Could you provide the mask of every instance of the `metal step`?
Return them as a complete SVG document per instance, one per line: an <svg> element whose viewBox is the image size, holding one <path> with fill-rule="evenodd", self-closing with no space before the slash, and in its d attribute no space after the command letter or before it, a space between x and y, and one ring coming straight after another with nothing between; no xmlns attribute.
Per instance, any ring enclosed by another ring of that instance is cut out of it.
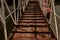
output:
<svg viewBox="0 0 60 40"><path fill-rule="evenodd" d="M19 28L15 28L17 29L12 31L15 31L26 32L34 32L35 31L35 27L17 27ZM48 28L49 27L36 27L36 31L39 32L50 32Z"/></svg>

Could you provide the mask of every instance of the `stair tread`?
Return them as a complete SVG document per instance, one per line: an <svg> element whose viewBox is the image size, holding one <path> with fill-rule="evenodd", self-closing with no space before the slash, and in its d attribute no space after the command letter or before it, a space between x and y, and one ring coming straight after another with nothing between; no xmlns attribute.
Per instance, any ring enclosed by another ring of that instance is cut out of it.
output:
<svg viewBox="0 0 60 40"><path fill-rule="evenodd" d="M37 18L31 17L33 18L29 17L24 17L21 19L46 19L43 17L35 17Z"/></svg>
<svg viewBox="0 0 60 40"><path fill-rule="evenodd" d="M17 39L26 40L36 40L34 34L26 33L16 33L13 35L13 39L19 40ZM39 34L41 35L37 34L37 39L40 40L50 40L51 38L49 34ZM50 37L50 38L49 39L49 37Z"/></svg>
<svg viewBox="0 0 60 40"><path fill-rule="evenodd" d="M42 15L42 13L35 13L37 14L31 13L32 14L28 13L24 13L24 15Z"/></svg>
<svg viewBox="0 0 60 40"><path fill-rule="evenodd" d="M35 31L35 27L18 27L15 31L20 31L20 32L34 32ZM36 29L37 32L51 32L49 30L48 27L36 27L37 29ZM13 30L14 31L14 30Z"/></svg>
<svg viewBox="0 0 60 40"><path fill-rule="evenodd" d="M39 15L35 15L37 14L33 15L34 16L41 16ZM33 16L31 15L23 15L26 16ZM42 13L42 15L43 15L43 14Z"/></svg>
<svg viewBox="0 0 60 40"><path fill-rule="evenodd" d="M25 30L25 32L21 31L13 31L11 32L18 33L35 33L34 31L30 32L26 32ZM36 31L36 33L40 33L46 34L50 34L50 32L40 32Z"/></svg>
<svg viewBox="0 0 60 40"><path fill-rule="evenodd" d="M42 13L23 13L26 14L44 14Z"/></svg>
<svg viewBox="0 0 60 40"><path fill-rule="evenodd" d="M35 20L37 21L33 20L21 20L22 23L36 23L34 22L39 23L43 22L42 23L46 22L46 20ZM17 22L20 23L20 21Z"/></svg>
<svg viewBox="0 0 60 40"><path fill-rule="evenodd" d="M36 27L34 26L39 27L48 27L48 25L42 25L44 26L40 25L21 25L19 24L14 26L19 27Z"/></svg>
<svg viewBox="0 0 60 40"><path fill-rule="evenodd" d="M21 23L18 25L36 25L43 26L47 26L49 24L45 23L35 23L37 24L33 23Z"/></svg>
<svg viewBox="0 0 60 40"><path fill-rule="evenodd" d="M27 22L25 21L30 22L35 22L35 20L21 20L21 22ZM36 20L36 22L40 22L38 21L42 22L41 21L45 22L47 20Z"/></svg>

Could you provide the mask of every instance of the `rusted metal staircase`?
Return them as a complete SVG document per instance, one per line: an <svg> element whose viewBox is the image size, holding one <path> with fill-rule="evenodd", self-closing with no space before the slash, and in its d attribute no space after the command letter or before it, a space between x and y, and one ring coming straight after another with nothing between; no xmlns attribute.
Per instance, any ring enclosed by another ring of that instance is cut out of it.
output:
<svg viewBox="0 0 60 40"><path fill-rule="evenodd" d="M52 31L51 30L49 26L50 26L47 22L47 21L40 8L39 5L38 1L29 1L28 5L27 5L23 16L21 20L19 21L18 22L19 25L14 26L16 27L12 32L12 34L9 39L8 37L8 40L56 40L55 36L54 36Z"/></svg>

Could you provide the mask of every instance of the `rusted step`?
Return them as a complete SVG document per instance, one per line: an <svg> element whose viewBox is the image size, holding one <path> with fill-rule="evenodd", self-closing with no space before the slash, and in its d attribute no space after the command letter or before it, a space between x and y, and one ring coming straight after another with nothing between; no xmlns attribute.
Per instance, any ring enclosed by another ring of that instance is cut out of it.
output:
<svg viewBox="0 0 60 40"><path fill-rule="evenodd" d="M48 25L42 25L44 26L38 25L21 25L19 24L14 26L19 27L48 27Z"/></svg>
<svg viewBox="0 0 60 40"><path fill-rule="evenodd" d="M35 31L35 27L19 27L14 31L26 32L34 32ZM49 27L36 27L36 31L39 32L50 32L48 28Z"/></svg>
<svg viewBox="0 0 60 40"><path fill-rule="evenodd" d="M34 32L35 31L35 27L19 27L14 31L26 32ZM50 32L48 28L49 27L36 27L36 31L39 32Z"/></svg>
<svg viewBox="0 0 60 40"><path fill-rule="evenodd" d="M43 22L29 22L25 21L27 22L19 22L22 23L46 23L46 20L45 22L41 21Z"/></svg>
<svg viewBox="0 0 60 40"><path fill-rule="evenodd" d="M51 40L51 35L49 34L39 34L38 36L37 34L37 39L40 40Z"/></svg>
<svg viewBox="0 0 60 40"><path fill-rule="evenodd" d="M45 23L47 21L21 21L21 23Z"/></svg>
<svg viewBox="0 0 60 40"><path fill-rule="evenodd" d="M36 7L40 8L40 6L32 4L27 6L26 5L26 9L28 7Z"/></svg>
<svg viewBox="0 0 60 40"><path fill-rule="evenodd" d="M36 9L31 9L33 10L28 10L24 11L27 12L32 13L30 12L34 13L32 12L36 13L40 13L41 12Z"/></svg>
<svg viewBox="0 0 60 40"><path fill-rule="evenodd" d="M34 32L36 31L32 32L26 32L16 31L12 31L12 33L33 33L31 34L38 33L36 34L40 33L45 34L50 34L50 32L36 32L38 31Z"/></svg>
<svg viewBox="0 0 60 40"><path fill-rule="evenodd" d="M36 25L44 26L45 25L49 25L46 23L36 23Z"/></svg>
<svg viewBox="0 0 60 40"><path fill-rule="evenodd" d="M36 22L46 22L46 20L36 20Z"/></svg>
<svg viewBox="0 0 60 40"><path fill-rule="evenodd" d="M25 16L22 18L27 18L27 19L31 18L35 18L35 16Z"/></svg>
<svg viewBox="0 0 60 40"><path fill-rule="evenodd" d="M18 25L36 25L43 26L47 26L49 24L45 23L35 23L37 24L33 23L21 23Z"/></svg>
<svg viewBox="0 0 60 40"><path fill-rule="evenodd" d="M24 22L20 22L20 24L28 24L32 23L33 25L33 23L37 25L37 23L39 24L40 23L40 25L43 24L41 25L46 24L48 23L44 22Z"/></svg>
<svg viewBox="0 0 60 40"><path fill-rule="evenodd" d="M35 20L21 20L21 22L35 22Z"/></svg>
<svg viewBox="0 0 60 40"><path fill-rule="evenodd" d="M39 17L34 17L36 16L32 17L29 16L25 17L24 15L23 19L39 19L43 18L44 20L44 17L40 17L37 15L35 15Z"/></svg>
<svg viewBox="0 0 60 40"><path fill-rule="evenodd" d="M37 16L35 17L40 16L44 16L41 14L39 15L24 15L24 17L26 16L30 17L28 16Z"/></svg>
<svg viewBox="0 0 60 40"><path fill-rule="evenodd" d="M40 13L40 11L32 11L28 12L30 11L25 11L25 13Z"/></svg>
<svg viewBox="0 0 60 40"><path fill-rule="evenodd" d="M32 5L37 6L35 5L39 6L39 4L37 3L28 3L27 7L28 6L34 6Z"/></svg>
<svg viewBox="0 0 60 40"><path fill-rule="evenodd" d="M37 4L33 4L31 3L27 5L26 8L29 7L41 7Z"/></svg>
<svg viewBox="0 0 60 40"><path fill-rule="evenodd" d="M33 5L35 6L29 5L27 7L26 5L26 9L28 7L40 7L37 5Z"/></svg>
<svg viewBox="0 0 60 40"><path fill-rule="evenodd" d="M37 3L28 3L27 7L28 6L31 5L31 6L35 5L39 6L39 4Z"/></svg>
<svg viewBox="0 0 60 40"><path fill-rule="evenodd" d="M38 9L40 7L27 7L24 9L31 9L35 8Z"/></svg>
<svg viewBox="0 0 60 40"><path fill-rule="evenodd" d="M33 17L37 16L35 17L44 17L44 15L40 14L35 14L37 15L33 14L24 14L25 16L23 17L30 17L28 18ZM34 15L35 15L35 16L34 16Z"/></svg>
<svg viewBox="0 0 60 40"><path fill-rule="evenodd" d="M29 17L25 18L25 17L21 19L23 20L43 20L46 19L42 17L38 18L40 17L35 18L31 17L33 18Z"/></svg>
<svg viewBox="0 0 60 40"><path fill-rule="evenodd" d="M26 33L15 33L12 38L12 40L37 40L34 38L34 34Z"/></svg>
<svg viewBox="0 0 60 40"><path fill-rule="evenodd" d="M30 6L25 8L27 9L31 8L29 9L36 8L37 9L41 7L37 6L36 7L34 6Z"/></svg>
<svg viewBox="0 0 60 40"><path fill-rule="evenodd" d="M36 7L40 8L39 7L38 5L34 6L31 5L27 6L26 7L26 8L30 7L34 8L32 7L38 8Z"/></svg>
<svg viewBox="0 0 60 40"><path fill-rule="evenodd" d="M36 40L35 36L34 35L36 34L24 33L15 33L12 38L14 39L12 40L21 40L19 39L24 40ZM51 39L50 34L42 34L38 35L37 33L37 40L47 40Z"/></svg>
<svg viewBox="0 0 60 40"><path fill-rule="evenodd" d="M43 22L42 23L46 22L46 20L35 20L37 21L33 20L21 20L22 23L34 23L32 22L36 23L34 22L39 23ZM17 22L20 23L20 22L21 21Z"/></svg>
<svg viewBox="0 0 60 40"><path fill-rule="evenodd" d="M38 1L34 1L33 0L29 1L29 3L38 3Z"/></svg>
<svg viewBox="0 0 60 40"><path fill-rule="evenodd" d="M24 33L15 33L12 38L14 39L12 40L21 40L19 39L24 40L36 40L34 35L36 34ZM42 34L38 35L37 33L37 39L40 40L51 40L52 39L49 34Z"/></svg>
<svg viewBox="0 0 60 40"><path fill-rule="evenodd" d="M34 32L35 28L36 27L19 27L15 30L17 31L24 32Z"/></svg>
<svg viewBox="0 0 60 40"><path fill-rule="evenodd" d="M24 10L26 11L36 11L34 10L39 11L41 10L38 8L34 8L36 7L32 8L29 7Z"/></svg>
<svg viewBox="0 0 60 40"><path fill-rule="evenodd" d="M44 20L44 18L39 18L41 19L21 19L24 20Z"/></svg>
<svg viewBox="0 0 60 40"><path fill-rule="evenodd" d="M38 12L36 13L41 12L37 9L34 9L28 10L28 9L24 11L26 12L35 12L33 13Z"/></svg>
<svg viewBox="0 0 60 40"><path fill-rule="evenodd" d="M29 14L25 13L27 14L23 14L27 17L30 15L30 17L34 17L32 16L35 15L37 17L41 17L45 16L41 13L42 14Z"/></svg>
<svg viewBox="0 0 60 40"><path fill-rule="evenodd" d="M36 31L41 32L49 32L49 31L48 27L36 27Z"/></svg>
<svg viewBox="0 0 60 40"><path fill-rule="evenodd" d="M33 15L34 14L35 15L44 14L42 13L24 13L24 15L31 15L29 14Z"/></svg>

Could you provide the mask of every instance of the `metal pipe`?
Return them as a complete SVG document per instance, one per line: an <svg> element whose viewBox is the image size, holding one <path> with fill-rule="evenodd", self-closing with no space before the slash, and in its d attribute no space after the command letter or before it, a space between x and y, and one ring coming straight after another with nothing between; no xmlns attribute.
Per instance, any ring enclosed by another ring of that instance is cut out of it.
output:
<svg viewBox="0 0 60 40"><path fill-rule="evenodd" d="M19 8L17 11L17 22L19 19ZM20 5L20 1L18 0L18 7Z"/></svg>
<svg viewBox="0 0 60 40"><path fill-rule="evenodd" d="M5 0L2 2L4 2L9 13L10 14L11 14L10 10ZM12 20L14 23L15 24L16 24L14 19L12 15L10 15L12 19Z"/></svg>
<svg viewBox="0 0 60 40"><path fill-rule="evenodd" d="M6 23L4 19L5 19L5 13L4 8L4 4L3 0L1 0L1 4L2 10L2 16L4 21L3 25L4 31L5 40L7 40L7 34Z"/></svg>
<svg viewBox="0 0 60 40"><path fill-rule="evenodd" d="M16 26L17 24L16 13L16 11L15 10L14 15L15 20ZM15 0L13 0L13 6L14 10L16 9L15 4Z"/></svg>
<svg viewBox="0 0 60 40"><path fill-rule="evenodd" d="M54 4L54 0L52 0L53 6L54 14L55 24L56 32L57 40L58 40L58 31L57 22L55 10Z"/></svg>

